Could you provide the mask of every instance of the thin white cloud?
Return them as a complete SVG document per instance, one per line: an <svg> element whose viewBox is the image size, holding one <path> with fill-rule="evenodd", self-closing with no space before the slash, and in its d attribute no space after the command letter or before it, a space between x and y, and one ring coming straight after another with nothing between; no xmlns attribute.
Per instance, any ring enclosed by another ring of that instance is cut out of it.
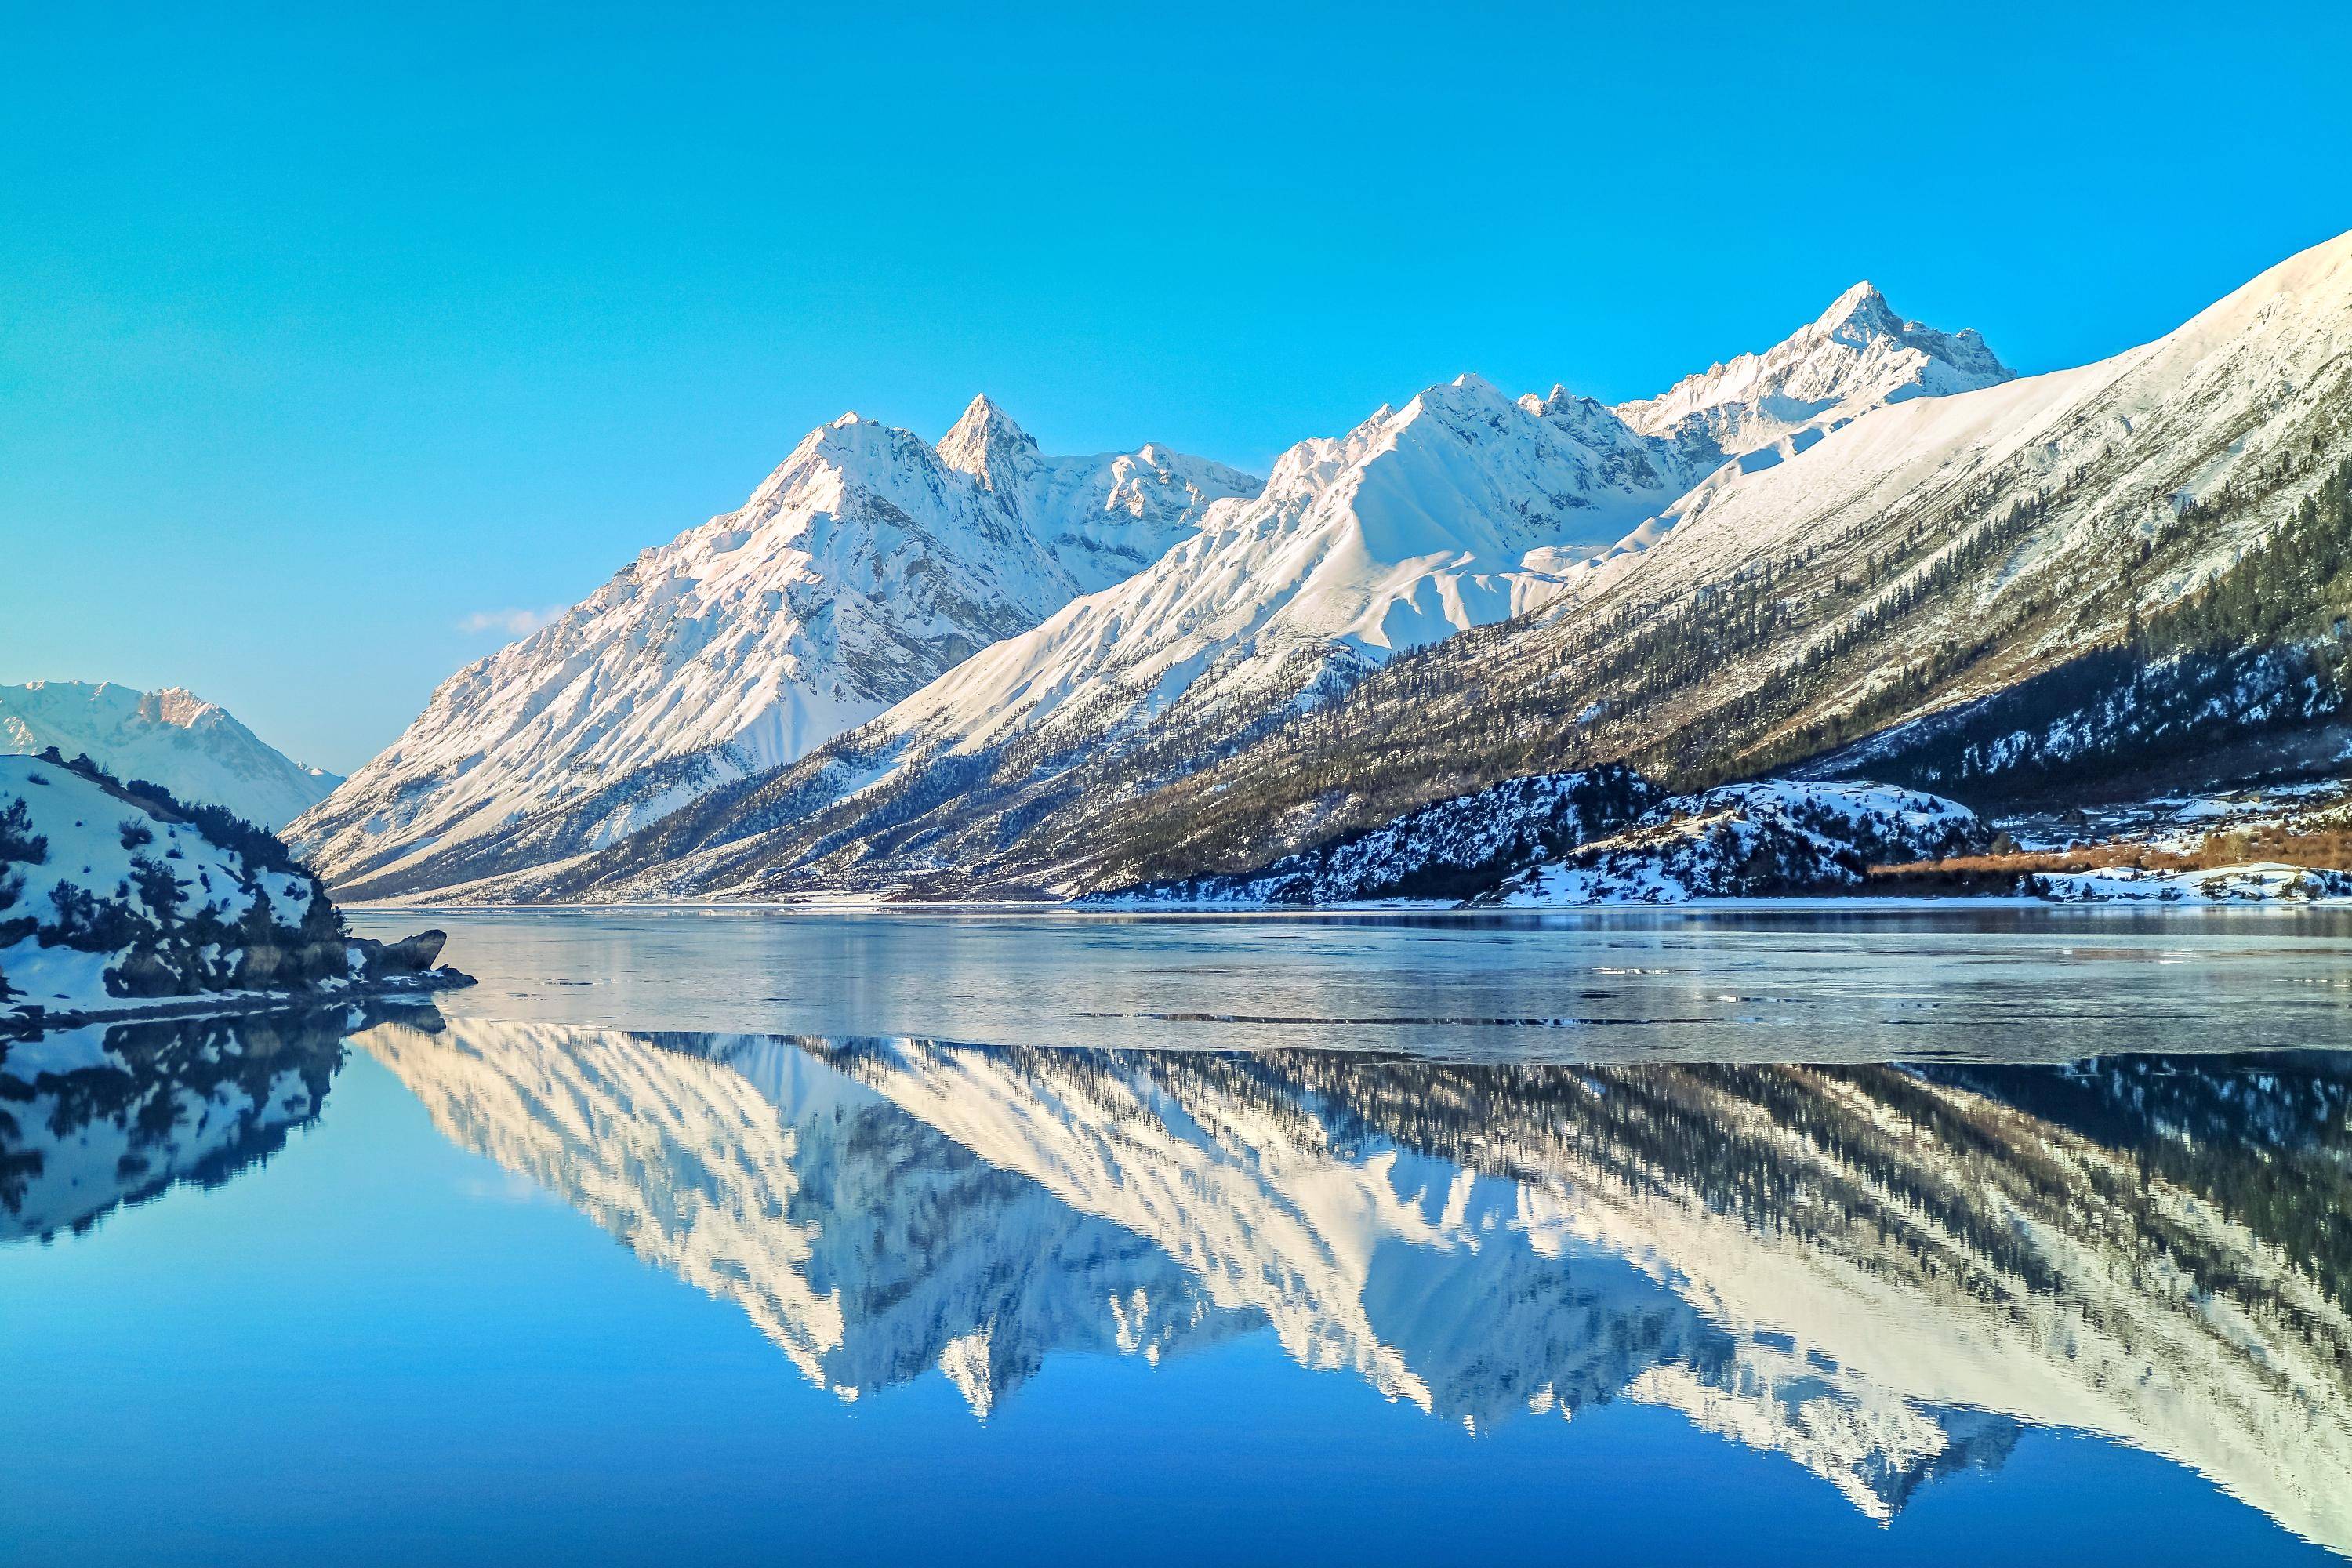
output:
<svg viewBox="0 0 2352 1568"><path fill-rule="evenodd" d="M469 636L497 630L515 638L525 636L557 620L566 612L567 605L553 605L541 608L513 607L468 613L457 622L457 628Z"/></svg>

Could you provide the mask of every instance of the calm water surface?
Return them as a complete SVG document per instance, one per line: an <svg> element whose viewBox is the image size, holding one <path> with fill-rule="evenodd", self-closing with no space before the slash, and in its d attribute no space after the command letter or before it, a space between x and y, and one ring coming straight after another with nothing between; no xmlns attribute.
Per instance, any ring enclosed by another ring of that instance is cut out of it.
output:
<svg viewBox="0 0 2352 1568"><path fill-rule="evenodd" d="M28 1563L979 1562L2327 1562L2352 1553L2351 925L2337 916L1979 913L1625 917L1579 921L1070 920L675 914L438 917L480 985L425 1008L116 1027L16 1045L0 1063L0 1560Z"/></svg>

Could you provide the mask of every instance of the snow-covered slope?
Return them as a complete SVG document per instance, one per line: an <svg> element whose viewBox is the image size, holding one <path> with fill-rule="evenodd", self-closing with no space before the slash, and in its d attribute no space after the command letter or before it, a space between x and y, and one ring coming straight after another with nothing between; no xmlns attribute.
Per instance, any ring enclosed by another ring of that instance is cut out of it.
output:
<svg viewBox="0 0 2352 1568"><path fill-rule="evenodd" d="M887 726L971 751L1021 728L1046 727L1082 740L1152 718L1189 694L1197 701L1310 688L1324 673L1532 607L1554 592L1558 576L1537 552L1623 528L1647 509L1599 482L1582 450L1486 382L1467 376L1376 415L1340 440L1307 442L1286 452L1256 500L1213 509L1197 533L1127 581L1072 603L1034 630L985 649L892 710Z"/></svg>
<svg viewBox="0 0 2352 1568"><path fill-rule="evenodd" d="M225 710L177 687L145 692L110 683L39 681L0 689L0 754L35 754L52 746L68 758L84 754L121 779L144 779L163 785L180 799L214 804L263 827L278 828L324 798L342 782L340 776L298 763L265 743Z"/></svg>
<svg viewBox="0 0 2352 1568"><path fill-rule="evenodd" d="M2352 874L2339 869L2314 868L2273 862L2249 862L2195 870L2169 871L2123 867L2096 870L2040 872L2021 878L2021 885L2033 894L2060 902L2235 903L2352 899Z"/></svg>
<svg viewBox="0 0 2352 1568"><path fill-rule="evenodd" d="M1322 677L1542 605L1557 595L1563 573L1673 505L1701 479L1807 427L1819 431L1894 399L1996 384L2010 374L1970 332L1952 338L1894 317L1875 291L1862 284L1785 343L1683 384L1662 398L1612 411L1557 386L1549 396L1511 399L1475 374L1426 389L1400 410L1381 409L1339 440L1309 440L1285 453L1261 497L1213 510L1199 533L1129 581L1076 602L1032 632L988 649L892 710L885 725L975 749L1022 727L1064 731L1073 741L1149 719L1177 703L1307 690Z"/></svg>
<svg viewBox="0 0 2352 1568"><path fill-rule="evenodd" d="M442 946L437 931L390 945L348 937L321 885L266 830L85 767L45 757L0 756L0 1036L37 1032L60 1016L89 1016L175 1008L236 994L430 987L466 982L452 971L427 971Z"/></svg>
<svg viewBox="0 0 2352 1568"><path fill-rule="evenodd" d="M2090 365L1937 397L1897 399L1847 425L1793 461L1717 479L1678 507L1676 526L1630 560L1622 556L1598 569L1581 595L1621 584L1622 598L1660 605L1856 529L1842 566L1870 544L1909 530L1997 517L2021 501L2049 504L2053 521L2000 563L2000 573L1948 602L1959 619L2021 580L2079 577L2077 591L2115 580L2122 551L2158 538L2179 510L2284 457L2299 471L2316 476L2311 446L2342 447L2347 426L2338 396L2352 373L2352 234L2284 261L2158 341ZM2283 518L2305 489L2291 489L2226 531L2197 542L2171 574L2176 593L2231 557L2251 533Z"/></svg>
<svg viewBox="0 0 2352 1568"><path fill-rule="evenodd" d="M1491 635L1448 640L1389 680L1374 677L1316 715L1256 735L1244 753L1171 789L1150 778L1108 779L1035 828L1071 869L1031 868L1033 881L1084 889L1260 864L1300 845L1369 826L1407 806L1517 774L1629 760L1657 774L1734 779L1822 755L1880 729L2011 686L2122 640L2137 618L2179 602L2282 531L2352 457L2352 235L2284 261L2158 341L2089 366L1940 395L1890 398L1769 463L1726 465L1600 558L1561 572L1550 605ZM1875 758L1857 764L1882 777L1895 770Z"/></svg>
<svg viewBox="0 0 2352 1568"><path fill-rule="evenodd" d="M742 506L648 552L558 621L450 678L409 730L289 832L290 840L334 879L383 889L427 886L598 847L730 779L784 763L883 710L985 645L1029 627L1074 597L1121 579L1190 531L1212 501L1255 493L1258 481L1222 466L1147 447L1138 453L1052 458L985 398L976 399L936 449L909 433L850 415L809 434Z"/></svg>
<svg viewBox="0 0 2352 1568"><path fill-rule="evenodd" d="M1900 864L1984 850L1991 833L1972 811L1943 797L1884 785L1789 782L1734 785L1664 801L1623 832L1594 839L1557 856L1537 856L1481 899L1509 906L1679 902L1696 899L1802 896L1852 892L1861 887L1869 866Z"/></svg>
<svg viewBox="0 0 2352 1568"><path fill-rule="evenodd" d="M1659 802L1663 792L1628 768L1607 767L1585 772L1526 777L1427 805L1379 827L1279 859L1258 872L1153 883L1083 900L1104 908L1317 906L1385 900L1435 900L1450 903L1487 891L1501 879L1630 824Z"/></svg>
<svg viewBox="0 0 2352 1568"><path fill-rule="evenodd" d="M1869 784L1785 781L1734 785L1674 797L1632 770L1612 765L1589 771L1525 777L1425 806L1376 828L1278 859L1257 872L1148 883L1083 900L1109 908L1326 905L1362 900L1419 900L1520 906L1678 902L1697 899L1814 896L1859 891L1868 868L1985 850L1992 831L1966 806L1923 792Z"/></svg>
<svg viewBox="0 0 2352 1568"><path fill-rule="evenodd" d="M1219 747L1286 708L1326 699L1401 652L1542 606L1591 576L1590 561L1718 477L1781 459L1751 442L1790 448L1869 408L1929 390L1998 383L2010 374L1969 338L1948 338L1896 320L1865 290L1764 357L1774 368L1744 375L1680 412L1652 412L1640 430L1603 405L1561 390L1513 399L1474 374L1426 389L1401 408L1381 408L1344 437L1305 441L1283 455L1262 495L1212 506L1196 532L1126 581L1074 600L1034 628L981 650L703 832L699 843L768 832L756 874L887 886L900 874L855 845L898 825L909 802L959 794L965 824L938 822L905 868L918 877L965 866L1004 834L988 814L1023 815L1017 793L1158 725L1185 728L1195 749ZM639 889L751 888L740 854L648 875ZM810 868L811 851L859 861L847 872ZM814 818L850 794L869 810Z"/></svg>

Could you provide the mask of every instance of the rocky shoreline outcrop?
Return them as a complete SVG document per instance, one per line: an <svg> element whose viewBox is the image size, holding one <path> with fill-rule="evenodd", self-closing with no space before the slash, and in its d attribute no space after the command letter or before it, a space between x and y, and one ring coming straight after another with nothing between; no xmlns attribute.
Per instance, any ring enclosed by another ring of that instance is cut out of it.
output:
<svg viewBox="0 0 2352 1568"><path fill-rule="evenodd" d="M159 785L115 778L86 758L64 759L53 750L33 757L0 757L0 1037L21 1037L79 1023L285 1005L289 1001L431 991L471 984L463 973L438 963L446 935L432 930L390 943L352 936L319 879L272 835L216 807L183 803Z"/></svg>

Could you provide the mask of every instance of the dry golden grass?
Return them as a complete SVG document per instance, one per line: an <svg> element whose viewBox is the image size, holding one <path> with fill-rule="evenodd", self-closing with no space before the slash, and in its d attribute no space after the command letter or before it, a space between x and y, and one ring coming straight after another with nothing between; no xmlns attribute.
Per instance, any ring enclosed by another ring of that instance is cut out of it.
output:
<svg viewBox="0 0 2352 1568"><path fill-rule="evenodd" d="M2125 867L2158 871L2189 871L2260 860L2324 869L2352 869L2352 825L2330 826L2298 832L2273 826L2216 833L2186 851L2159 850L2139 841L2121 840L2072 846L2064 849L1970 856L1873 868L1870 875L1890 877L1943 873L2021 874L2107 869Z"/></svg>

